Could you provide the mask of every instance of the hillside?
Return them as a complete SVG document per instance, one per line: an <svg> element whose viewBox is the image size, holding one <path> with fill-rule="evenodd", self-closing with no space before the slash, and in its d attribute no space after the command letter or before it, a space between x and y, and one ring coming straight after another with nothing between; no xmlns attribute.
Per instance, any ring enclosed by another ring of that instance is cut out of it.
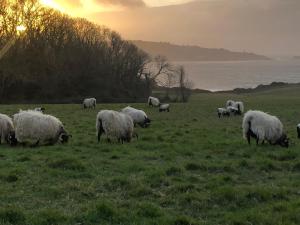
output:
<svg viewBox="0 0 300 225"><path fill-rule="evenodd" d="M228 61L251 60L268 60L267 56L258 55L253 53L243 52L235 52L224 49L206 48L201 47L197 46L189 46L187 45L183 46L162 42L152 42L146 41L134 40L133 43L148 53L152 56L159 55L163 55L167 57L171 61Z"/></svg>

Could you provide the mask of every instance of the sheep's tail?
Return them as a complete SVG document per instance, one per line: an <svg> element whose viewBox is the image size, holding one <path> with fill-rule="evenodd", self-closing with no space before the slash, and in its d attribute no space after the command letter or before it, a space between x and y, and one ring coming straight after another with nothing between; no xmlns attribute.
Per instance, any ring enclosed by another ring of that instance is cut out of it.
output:
<svg viewBox="0 0 300 225"><path fill-rule="evenodd" d="M243 120L242 129L243 127L243 136L246 140L247 138L247 134L248 132L251 128L251 122L252 118L248 116L245 116Z"/></svg>

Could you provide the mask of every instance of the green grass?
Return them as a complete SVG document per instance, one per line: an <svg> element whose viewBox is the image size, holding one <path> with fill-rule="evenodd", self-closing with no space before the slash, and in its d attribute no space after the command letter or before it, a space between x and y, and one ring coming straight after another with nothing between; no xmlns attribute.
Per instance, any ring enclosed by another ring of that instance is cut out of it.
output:
<svg viewBox="0 0 300 225"><path fill-rule="evenodd" d="M95 116L100 109L120 109L127 104L99 104L96 110L84 110L78 105L45 105L47 112L60 118L73 136L69 144L34 148L0 146L0 224L36 225L73 224L90 224L167 225L187 225L191 224L232 225L256 224L287 225L300 224L300 161L299 142L296 137L296 124L300 122L300 90L287 89L264 92L250 95L208 94L194 95L188 104L172 104L170 113L158 113L157 109L148 107L144 104L130 104L135 107L144 109L153 121L148 129L137 128L140 138L129 144L107 143L103 138L100 144L97 143L95 131ZM242 117L217 119L216 108L224 105L227 99L243 100L247 109L259 109L278 116L282 121L293 143L289 149L269 145L259 146L249 146L242 137L241 127ZM11 115L20 108L25 109L33 107L29 105L1 105L0 112Z"/></svg>

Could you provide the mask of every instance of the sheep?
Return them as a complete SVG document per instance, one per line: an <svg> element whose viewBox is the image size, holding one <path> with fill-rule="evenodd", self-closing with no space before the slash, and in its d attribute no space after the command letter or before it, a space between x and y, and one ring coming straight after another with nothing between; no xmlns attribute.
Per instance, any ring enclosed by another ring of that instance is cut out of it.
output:
<svg viewBox="0 0 300 225"><path fill-rule="evenodd" d="M298 138L300 138L300 124L297 125L297 130Z"/></svg>
<svg viewBox="0 0 300 225"><path fill-rule="evenodd" d="M105 133L108 141L110 142L110 138L116 138L119 142L121 141L123 145L123 141L128 142L130 142L134 134L133 135L134 124L132 118L128 115L127 114L111 110L102 110L97 114L96 123L96 129L98 140L99 143L102 133Z"/></svg>
<svg viewBox="0 0 300 225"><path fill-rule="evenodd" d="M228 105L227 110L230 114L236 115L240 115L240 113L238 109L239 108L237 108L233 106L229 106Z"/></svg>
<svg viewBox="0 0 300 225"><path fill-rule="evenodd" d="M21 111L13 116L13 123L15 128L15 132L11 138L11 145L14 145L18 143L24 144L29 144L34 147L40 145L52 145L58 142L64 143L68 142L70 135L66 132L62 123L59 119L53 116L49 115L43 114L37 111L31 110L24 111L20 110Z"/></svg>
<svg viewBox="0 0 300 225"><path fill-rule="evenodd" d="M134 107L127 106L121 110L121 112L126 114L130 116L132 118L134 125L138 124L140 127L145 128L149 126L151 122L147 115L144 111L133 108Z"/></svg>
<svg viewBox="0 0 300 225"><path fill-rule="evenodd" d="M0 144L4 141L8 143L10 143L10 136L12 136L14 131L14 128L12 120L10 117L4 114L0 114Z"/></svg>
<svg viewBox="0 0 300 225"><path fill-rule="evenodd" d="M236 103L235 101L234 108L235 106L238 110L238 114L241 115L244 111L244 106L243 102L239 101L237 101Z"/></svg>
<svg viewBox="0 0 300 225"><path fill-rule="evenodd" d="M170 105L168 104L160 104L159 107L159 112L164 112L165 111L169 112L170 110Z"/></svg>
<svg viewBox="0 0 300 225"><path fill-rule="evenodd" d="M228 100L226 103L226 108L230 106L234 106L235 105L235 101L231 100Z"/></svg>
<svg viewBox="0 0 300 225"><path fill-rule="evenodd" d="M44 107L38 107L33 110L35 111L44 113L45 109Z"/></svg>
<svg viewBox="0 0 300 225"><path fill-rule="evenodd" d="M280 120L276 117L268 114L261 111L253 111L249 110L244 116L242 125L243 129L243 135L250 145L250 136L256 139L257 146L261 140L263 144L266 139L270 144L275 145L279 145L288 148L289 146L289 140L286 135L283 131L283 126Z"/></svg>
<svg viewBox="0 0 300 225"><path fill-rule="evenodd" d="M83 103L83 107L84 109L87 108L95 108L96 106L96 99L94 98L88 98L84 99Z"/></svg>
<svg viewBox="0 0 300 225"><path fill-rule="evenodd" d="M151 106L158 107L160 104L160 102L158 98L153 97L149 96L148 101L148 105Z"/></svg>
<svg viewBox="0 0 300 225"><path fill-rule="evenodd" d="M228 109L224 108L219 108L218 107L217 112L219 119L222 115L224 117L225 116L229 117L230 115L230 111Z"/></svg>

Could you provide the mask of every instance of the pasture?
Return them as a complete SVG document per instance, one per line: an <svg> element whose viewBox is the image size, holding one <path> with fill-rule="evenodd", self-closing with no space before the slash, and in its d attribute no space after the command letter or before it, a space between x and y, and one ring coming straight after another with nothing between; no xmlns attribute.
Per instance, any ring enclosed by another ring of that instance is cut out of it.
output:
<svg viewBox="0 0 300 225"><path fill-rule="evenodd" d="M107 143L103 136L100 144L96 141L95 122L97 112L102 109L112 109L119 110L128 105L124 104L98 104L96 109L83 110L80 105L44 105L47 114L55 115L62 120L66 128L73 136L68 144L34 148L12 147L1 144L0 149L0 224L36 225L65 224L81 224L90 225L95 224L158 225L239 225L248 224L293 225L300 224L300 142L296 137L296 126L300 121L300 88L278 89L249 95L213 94L199 94L192 97L189 103L172 103L170 113L159 113L157 108L151 108L144 104L129 104L134 107L144 109L153 122L148 129L137 128L139 140L134 139L130 144ZM251 147L243 138L241 128L242 116L218 119L216 112L216 107L223 107L228 99L244 101L246 109L259 109L277 116L281 119L289 136L293 142L289 149L268 145L256 146L253 139ZM0 105L0 112L12 115L20 108L25 109L34 107L29 105Z"/></svg>

